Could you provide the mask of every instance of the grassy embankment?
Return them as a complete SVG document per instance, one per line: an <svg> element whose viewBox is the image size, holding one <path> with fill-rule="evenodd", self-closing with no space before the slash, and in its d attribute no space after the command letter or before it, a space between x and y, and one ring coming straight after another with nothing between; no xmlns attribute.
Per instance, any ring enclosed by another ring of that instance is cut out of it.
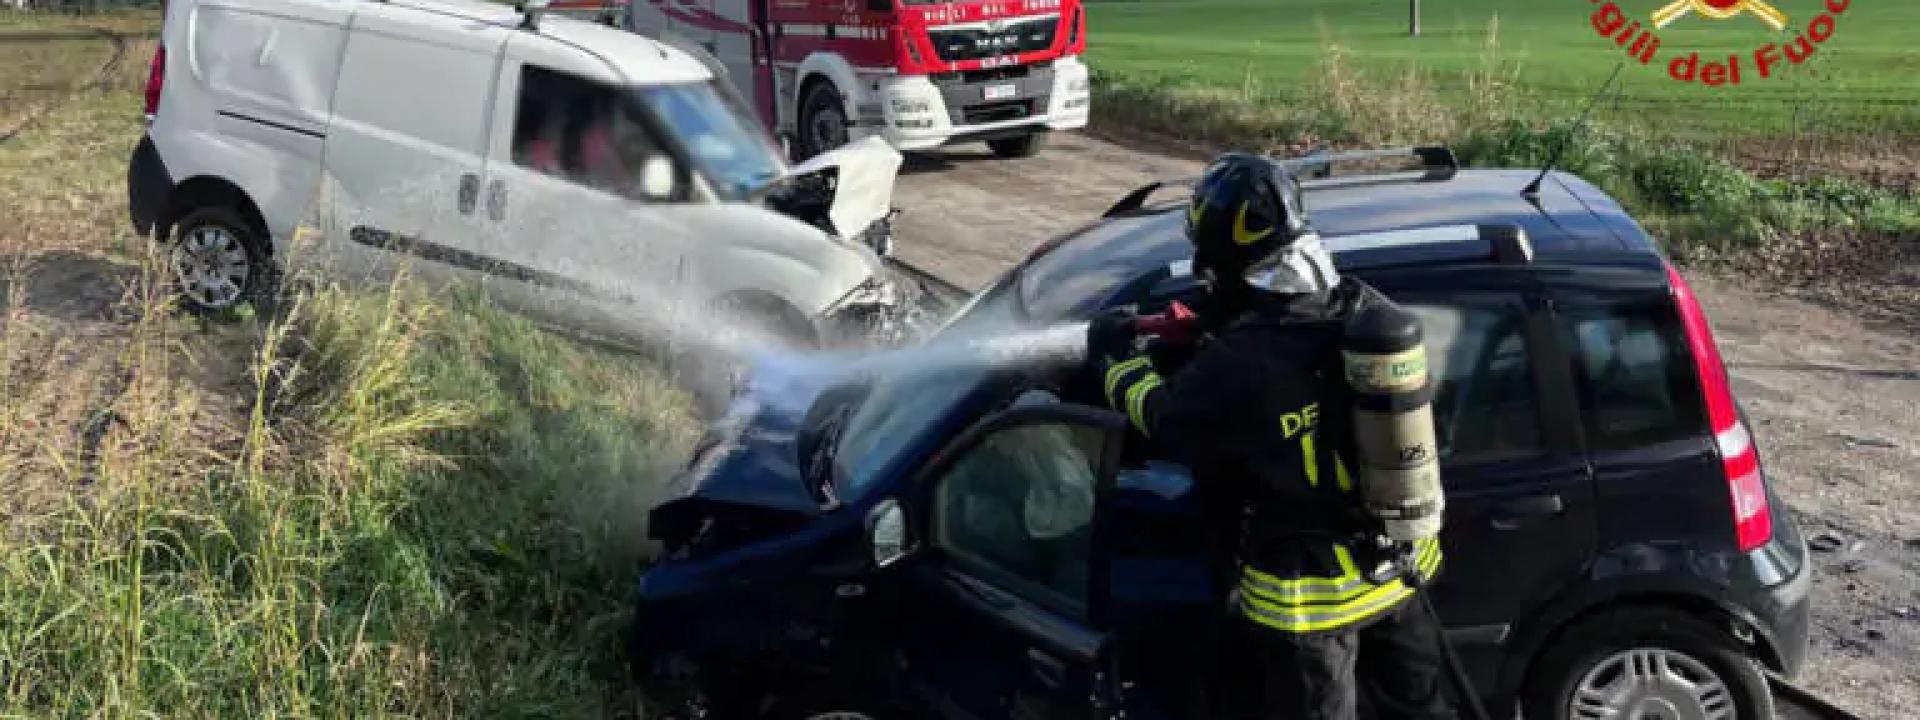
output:
<svg viewBox="0 0 1920 720"><path fill-rule="evenodd" d="M0 91L0 119L57 96L66 102L0 150L0 390L0 717L559 717L631 714L617 643L639 567L646 496L691 438L688 402L652 362L573 344L465 295L436 295L402 284L385 292L324 286L286 304L282 317L204 324L165 308L149 246L126 227L122 176L133 143L150 44L139 43L103 87L70 94L105 57L96 44L64 42L34 65L0 65L0 88L43 85L59 92ZM0 33L38 21L0 14Z"/></svg>
<svg viewBox="0 0 1920 720"><path fill-rule="evenodd" d="M1304 0L1147 0L1090 4L1090 60L1096 68L1096 123L1169 135L1203 145L1287 152L1318 144L1352 146L1441 141L1453 145L1470 164L1489 166L1541 164L1624 53L1593 32L1590 3L1427 2L1424 36L1407 39L1405 3ZM1619 88L1597 107L1591 131L1578 138L1562 164L1618 196L1679 254L1697 258L1828 237L1893 239L1909 243L1920 233L1920 204L1911 185L1914 172L1889 159L1912 158L1920 143L1920 60L1909 51L1901 29L1920 19L1920 6L1856 2L1809 65L1765 82L1749 76L1741 87L1713 89L1671 81L1663 68L1628 65ZM1722 22L1686 20L1661 31L1665 53L1683 47L1712 57L1765 44L1768 31L1755 19ZM1779 7L1805 22L1819 3L1782 0Z"/></svg>

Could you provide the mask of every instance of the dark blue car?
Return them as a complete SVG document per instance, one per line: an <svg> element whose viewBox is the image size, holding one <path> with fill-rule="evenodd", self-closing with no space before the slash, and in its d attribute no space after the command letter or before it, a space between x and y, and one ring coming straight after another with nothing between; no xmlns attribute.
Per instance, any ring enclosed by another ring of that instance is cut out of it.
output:
<svg viewBox="0 0 1920 720"><path fill-rule="evenodd" d="M743 399L720 421L650 521L666 552L641 581L634 647L648 695L671 713L725 717L1215 717L1241 698L1234 651L1216 627L1228 611L1217 577L1219 526L1182 469L1146 459L1075 369L928 361ZM1478 693L1504 718L1518 704L1529 718L1771 718L1766 672L1796 673L1807 651L1809 569L1802 540L1769 487L1698 303L1646 233L1601 191L1572 175L1550 173L1534 194L1522 194L1534 171L1459 170L1431 151L1422 171L1307 181L1307 205L1344 273L1363 278L1422 316L1438 389L1434 410L1449 500L1443 537L1449 565L1432 593ZM934 342L1087 318L1104 307L1131 305L1150 312L1193 290L1178 199L1152 206L1142 191L1090 226L1049 243L973 297Z"/></svg>

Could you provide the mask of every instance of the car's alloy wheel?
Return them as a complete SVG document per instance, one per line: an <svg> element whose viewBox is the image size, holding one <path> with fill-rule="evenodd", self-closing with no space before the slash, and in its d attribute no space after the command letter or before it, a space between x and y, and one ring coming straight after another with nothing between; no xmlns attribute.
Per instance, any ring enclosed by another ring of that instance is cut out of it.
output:
<svg viewBox="0 0 1920 720"><path fill-rule="evenodd" d="M188 228L180 235L171 252L172 270L180 291L188 300L206 310L223 310L238 304L244 297L253 272L252 260L243 242L234 229L220 225L208 224Z"/></svg>
<svg viewBox="0 0 1920 720"><path fill-rule="evenodd" d="M1735 703L1724 681L1704 663L1684 653L1663 648L1641 647L1618 652L1598 662L1579 680L1569 704L1567 717L1580 719L1665 720L1731 720L1736 717Z"/></svg>

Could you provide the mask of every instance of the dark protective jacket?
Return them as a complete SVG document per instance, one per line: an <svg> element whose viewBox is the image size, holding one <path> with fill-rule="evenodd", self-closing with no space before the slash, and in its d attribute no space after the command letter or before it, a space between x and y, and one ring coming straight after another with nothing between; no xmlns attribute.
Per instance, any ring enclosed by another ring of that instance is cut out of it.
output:
<svg viewBox="0 0 1920 720"><path fill-rule="evenodd" d="M1364 514L1345 458L1353 457L1350 423L1351 398L1344 379L1339 348L1344 321L1360 304L1381 296L1358 280L1347 278L1325 297L1258 295L1249 311L1224 325L1177 372L1165 377L1144 353L1108 364L1102 378L1105 395L1152 444L1153 455L1188 465L1203 494L1233 496L1246 512L1240 539L1239 605L1250 620L1285 633L1319 633L1356 628L1407 601L1414 591L1385 566L1393 555L1372 542L1380 527ZM1426 579L1437 575L1442 558L1437 541L1429 539L1414 548L1415 565Z"/></svg>

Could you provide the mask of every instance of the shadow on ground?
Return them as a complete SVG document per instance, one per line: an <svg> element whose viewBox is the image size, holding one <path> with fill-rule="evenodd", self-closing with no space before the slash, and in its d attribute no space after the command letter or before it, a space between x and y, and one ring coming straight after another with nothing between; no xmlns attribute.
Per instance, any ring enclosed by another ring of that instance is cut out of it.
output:
<svg viewBox="0 0 1920 720"><path fill-rule="evenodd" d="M24 308L37 314L68 321L103 321L119 323L132 322L133 316L122 301L141 274L138 266L71 251L56 251L30 257L0 257L0 311L10 311L17 294ZM24 293L16 292L14 282L24 284Z"/></svg>

